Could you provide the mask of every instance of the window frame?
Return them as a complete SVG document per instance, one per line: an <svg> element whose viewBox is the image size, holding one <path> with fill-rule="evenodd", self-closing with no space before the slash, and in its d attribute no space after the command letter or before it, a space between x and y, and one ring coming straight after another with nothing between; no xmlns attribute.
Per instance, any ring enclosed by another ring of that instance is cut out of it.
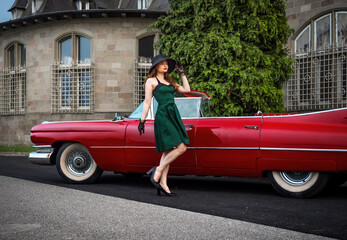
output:
<svg viewBox="0 0 347 240"><path fill-rule="evenodd" d="M5 67L9 69L19 67L25 68L26 64L26 45L20 42L16 41L15 42L11 42L5 49ZM10 51L13 47L13 66L11 66L11 55ZM22 46L24 49L24 55L22 53ZM23 55L24 56L24 62L23 60Z"/></svg>
<svg viewBox="0 0 347 240"><path fill-rule="evenodd" d="M0 103L0 115L20 115L25 114L26 102L26 45L21 42L17 41L13 41L6 46L4 50L4 63L5 69L2 70L0 74L0 78L3 79L2 86L5 90L5 91Z"/></svg>
<svg viewBox="0 0 347 240"><path fill-rule="evenodd" d="M327 109L347 106L347 57L347 44L339 46L338 41L338 18L339 14L347 14L347 12L344 8L343 10L335 10L325 11L317 15L300 27L292 39L292 47L291 56L295 61L293 64L294 71L285 88L287 98L285 102L286 106L289 111L308 111L323 110ZM297 52L298 48L297 41L307 30L309 33L309 48L308 52ZM326 30L324 33L325 27L325 23L321 25L323 30L322 35L323 37L318 40L317 31L320 21L325 18L330 18L325 21L329 26L329 40ZM345 27L345 18L341 18L341 26ZM319 49L317 43L322 43Z"/></svg>
<svg viewBox="0 0 347 240"><path fill-rule="evenodd" d="M335 43L337 47L340 47L339 45L338 42L338 20L337 22L338 18L337 16L339 13L346 14L347 14L347 10L345 11L335 11L334 17L335 19ZM347 47L347 43L346 45L341 44L343 45L341 47L342 47ZM347 39L347 36L346 37Z"/></svg>
<svg viewBox="0 0 347 240"><path fill-rule="evenodd" d="M52 69L53 83L59 90L53 90L52 95L52 100L54 103L52 106L52 113L88 113L93 112L94 106L94 68L92 62L92 38L85 34L78 32L71 32L58 37L55 42L56 46L56 52L55 63ZM89 61L80 62L81 44L80 42L82 37L89 40ZM71 38L71 55L72 61L67 63L62 60L62 43ZM86 89L81 89L82 84L86 84ZM69 102L69 98L72 98L71 102Z"/></svg>
<svg viewBox="0 0 347 240"><path fill-rule="evenodd" d="M312 50L319 51L323 51L325 50L317 49L317 32L316 25L317 27L317 22L326 17L329 16L330 33L329 36L329 44L331 48L332 46L332 37L333 33L331 33L335 30L336 32L336 29L333 29L332 20L332 14L333 12L326 14L314 20L313 23L314 34L313 45L314 49Z"/></svg>
<svg viewBox="0 0 347 240"><path fill-rule="evenodd" d="M139 43L140 39L151 36L154 36L154 40L153 45L154 45L159 41L160 37L160 32L158 31L152 31L148 32L146 30L142 31L141 31L136 34L136 56L138 60L140 58L139 53ZM160 51L153 46L154 53L154 56L158 55Z"/></svg>
<svg viewBox="0 0 347 240"><path fill-rule="evenodd" d="M294 51L297 56L305 55L309 53L311 50L311 26L310 24L302 30L299 35L295 38L294 43ZM298 52L297 51L297 41L307 29L308 27L309 39L309 51L307 52L302 52L304 53Z"/></svg>
<svg viewBox="0 0 347 240"><path fill-rule="evenodd" d="M56 50L57 48L55 60L58 64L62 66L70 66L74 64L87 66L91 65L93 52L92 46L93 41L91 37L85 34L81 33L74 33L76 32L72 33L66 34L60 37L56 40ZM86 63L81 63L79 57L80 37L83 37L90 40L90 61ZM62 64L61 53L61 43L70 38L71 38L72 44L71 49L72 47L72 59L71 64Z"/></svg>

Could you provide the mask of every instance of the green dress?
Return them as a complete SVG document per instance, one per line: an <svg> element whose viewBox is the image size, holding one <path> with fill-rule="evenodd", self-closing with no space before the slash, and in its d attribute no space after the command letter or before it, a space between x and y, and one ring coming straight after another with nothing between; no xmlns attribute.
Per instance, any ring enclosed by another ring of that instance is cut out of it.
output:
<svg viewBox="0 0 347 240"><path fill-rule="evenodd" d="M178 110L176 105L174 101L174 87L172 84L168 85L161 83L157 77L158 84L153 91L153 94L158 103L157 111L155 116L154 127L155 136L156 152L162 152L177 146L181 143L188 145L189 143L189 139Z"/></svg>

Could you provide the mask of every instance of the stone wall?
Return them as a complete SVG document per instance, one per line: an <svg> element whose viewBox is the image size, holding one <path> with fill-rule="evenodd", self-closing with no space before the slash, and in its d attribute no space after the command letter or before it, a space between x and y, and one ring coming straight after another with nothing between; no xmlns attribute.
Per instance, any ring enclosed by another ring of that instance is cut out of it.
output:
<svg viewBox="0 0 347 240"><path fill-rule="evenodd" d="M326 12L333 10L342 10L340 9L346 10L347 6L347 0L287 0L286 14L288 21L289 26L295 31L293 37L296 37L295 33L301 31L312 19L319 15L323 15Z"/></svg>
<svg viewBox="0 0 347 240"><path fill-rule="evenodd" d="M137 57L137 38L140 33L144 33L149 25L155 19L139 18L111 18L107 19L93 19L58 21L29 26L6 32L0 34L0 49L4 52L5 47L14 40L26 45L27 96L26 114L22 116L0 116L0 145L30 144L30 131L31 127L43 121L104 119L113 118L115 112L128 113L133 111L134 73L134 62ZM51 64L56 60L57 47L56 40L60 37L71 32L78 33L88 36L91 40L91 54L95 69L95 105L93 114L51 114ZM4 68L4 54L0 54L0 68Z"/></svg>
<svg viewBox="0 0 347 240"><path fill-rule="evenodd" d="M31 145L30 136L30 130L32 127L41 123L44 121L65 121L84 120L107 119L113 119L115 113L106 113L84 114L61 114L39 113L28 113L24 115L20 116L2 116L0 120L1 125L0 129L1 133L0 140L0 145L7 145L11 146L16 145ZM122 113L119 114L122 115Z"/></svg>

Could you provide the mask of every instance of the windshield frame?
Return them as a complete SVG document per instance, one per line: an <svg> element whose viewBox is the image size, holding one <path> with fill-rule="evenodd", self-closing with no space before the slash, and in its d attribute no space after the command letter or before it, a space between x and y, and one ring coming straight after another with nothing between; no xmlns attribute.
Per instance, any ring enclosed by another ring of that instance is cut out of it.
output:
<svg viewBox="0 0 347 240"><path fill-rule="evenodd" d="M182 119L194 119L204 117L202 116L201 115L201 106L202 102L203 102L201 97L175 97L175 104L177 100L178 101L181 101L181 99L192 101L198 101L198 105L199 104L196 110L197 112L195 113L196 117L189 117L181 116ZM146 120L154 120L155 118L156 109L158 105L158 104L154 98L152 96L150 108L148 113L146 117ZM144 102L142 102L127 118L127 119L131 119L138 120L141 118L142 114L142 110Z"/></svg>

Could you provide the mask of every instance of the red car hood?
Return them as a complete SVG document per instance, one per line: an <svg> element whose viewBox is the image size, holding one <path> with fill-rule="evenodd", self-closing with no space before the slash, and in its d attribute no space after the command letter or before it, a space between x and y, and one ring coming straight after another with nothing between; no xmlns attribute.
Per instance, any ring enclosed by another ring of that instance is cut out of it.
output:
<svg viewBox="0 0 347 240"><path fill-rule="evenodd" d="M114 121L114 122L110 120L95 120L91 121L73 121L51 122L44 122L41 124L34 126L31 130L32 133L39 132L107 132L112 131L113 127L111 126L120 125L125 125L129 124L129 120Z"/></svg>

